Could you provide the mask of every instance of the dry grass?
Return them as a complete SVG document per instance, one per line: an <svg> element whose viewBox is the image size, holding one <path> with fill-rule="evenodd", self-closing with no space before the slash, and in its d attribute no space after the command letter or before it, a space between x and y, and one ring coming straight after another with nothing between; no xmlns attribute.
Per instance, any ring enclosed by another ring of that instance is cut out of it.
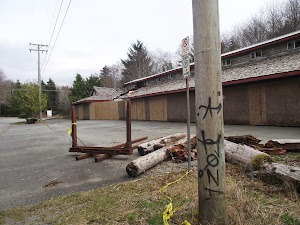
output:
<svg viewBox="0 0 300 225"><path fill-rule="evenodd" d="M147 176L137 181L101 188L93 191L77 193L68 195L58 198L51 199L34 206L21 208L0 212L0 223L5 224L17 223L24 224L143 224L162 224L162 213L169 202L165 197L160 194L158 190L168 183L177 179L186 172L182 169L174 172L164 174ZM292 191L288 191L283 187L279 187L248 179L243 172L234 166L227 164L227 191L226 195L227 201L227 212L228 216L226 224L240 224L244 225L267 224L300 224L300 207L298 194ZM199 224L195 220L197 209L197 172L193 171L189 175L181 181L169 187L165 192L172 197L174 206L182 205L171 219L169 224L181 224L185 219L192 224Z"/></svg>

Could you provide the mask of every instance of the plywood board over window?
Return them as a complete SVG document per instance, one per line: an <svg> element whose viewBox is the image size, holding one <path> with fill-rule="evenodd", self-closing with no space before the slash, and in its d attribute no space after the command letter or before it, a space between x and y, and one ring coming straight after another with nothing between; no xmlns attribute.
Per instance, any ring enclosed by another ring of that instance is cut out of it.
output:
<svg viewBox="0 0 300 225"><path fill-rule="evenodd" d="M144 120L146 119L145 112L145 105L144 98L140 99L135 99L130 102L132 102L131 107L132 107L131 111L132 115L132 120Z"/></svg>
<svg viewBox="0 0 300 225"><path fill-rule="evenodd" d="M95 119L104 120L118 120L119 118L118 102L114 101L106 101L108 102L103 102L95 103Z"/></svg>
<svg viewBox="0 0 300 225"><path fill-rule="evenodd" d="M149 99L149 106L150 116L150 120L165 121L167 121L167 100L166 96L155 96L150 98Z"/></svg>
<svg viewBox="0 0 300 225"><path fill-rule="evenodd" d="M80 104L78 107L78 119L83 119L83 104Z"/></svg>
<svg viewBox="0 0 300 225"><path fill-rule="evenodd" d="M266 89L264 83L260 84L257 84L249 85L249 96L250 124L253 125L265 125L266 123L266 117L267 113L266 112L267 108L266 103Z"/></svg>

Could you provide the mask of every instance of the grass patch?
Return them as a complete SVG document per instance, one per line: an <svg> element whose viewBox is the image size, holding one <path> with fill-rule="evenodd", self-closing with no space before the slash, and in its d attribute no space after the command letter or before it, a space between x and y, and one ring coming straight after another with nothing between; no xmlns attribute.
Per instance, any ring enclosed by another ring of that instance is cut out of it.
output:
<svg viewBox="0 0 300 225"><path fill-rule="evenodd" d="M13 224L17 223L24 224L125 224L135 225L144 224L162 225L162 214L166 206L169 202L167 198L159 193L159 189L168 183L177 179L186 172L182 169L174 172L158 175L147 176L134 182L125 183L109 186L91 191L76 193L52 199L33 206L18 208L0 212L0 224ZM226 194L227 202L227 219L226 224L240 224L244 225L267 224L299 224L300 218L300 210L299 197L297 193L287 191L282 187L276 187L259 181L247 179L244 173L237 167L227 164L226 172L227 174L226 180L227 190ZM179 182L166 189L164 192L172 198L174 207L181 206L170 220L170 224L181 224L185 219L192 224L199 224L195 220L198 205L197 196L197 171L193 171Z"/></svg>

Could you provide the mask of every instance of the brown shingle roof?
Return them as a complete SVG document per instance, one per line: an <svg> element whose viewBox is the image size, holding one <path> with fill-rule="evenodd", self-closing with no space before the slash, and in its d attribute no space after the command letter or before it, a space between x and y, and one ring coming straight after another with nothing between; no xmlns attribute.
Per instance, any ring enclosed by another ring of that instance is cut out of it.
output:
<svg viewBox="0 0 300 225"><path fill-rule="evenodd" d="M95 87L94 85L93 89L92 96L79 100L73 103L73 104L77 104L85 102L96 101L109 101L113 100L118 97L119 97L122 92L123 94L123 91L119 89L110 88L104 87Z"/></svg>
<svg viewBox="0 0 300 225"><path fill-rule="evenodd" d="M245 81L250 78L254 78L276 74L280 74L293 71L300 71L300 52L295 53L270 59L260 60L247 65L241 65L243 66L229 68L222 71L222 82L225 83L231 81ZM183 91L185 88L185 82L182 77L182 80L173 80L166 82L161 82L151 86L143 87L133 91L131 91L125 95L119 98L132 98L145 96L155 94L161 94L170 92ZM190 77L190 88L195 88L195 82L194 77Z"/></svg>

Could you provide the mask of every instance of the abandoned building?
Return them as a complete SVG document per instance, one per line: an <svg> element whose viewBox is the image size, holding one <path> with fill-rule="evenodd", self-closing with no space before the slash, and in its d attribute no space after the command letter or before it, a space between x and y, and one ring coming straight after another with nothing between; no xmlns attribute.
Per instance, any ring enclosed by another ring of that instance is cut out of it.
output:
<svg viewBox="0 0 300 225"><path fill-rule="evenodd" d="M222 79L224 102L224 120L225 124L240 124L286 126L300 126L300 31L298 31L250 46L230 52L221 55L222 69ZM90 97L81 100L74 103L76 110L78 119L124 119L125 115L125 105L123 100L131 100L132 104L132 120L180 121L186 121L186 92L185 81L182 75L182 68L177 68L172 70L127 82L124 86L126 92L109 88L101 88L95 87ZM195 111L195 96L194 65L191 63L190 93L191 109L191 122L196 122Z"/></svg>

